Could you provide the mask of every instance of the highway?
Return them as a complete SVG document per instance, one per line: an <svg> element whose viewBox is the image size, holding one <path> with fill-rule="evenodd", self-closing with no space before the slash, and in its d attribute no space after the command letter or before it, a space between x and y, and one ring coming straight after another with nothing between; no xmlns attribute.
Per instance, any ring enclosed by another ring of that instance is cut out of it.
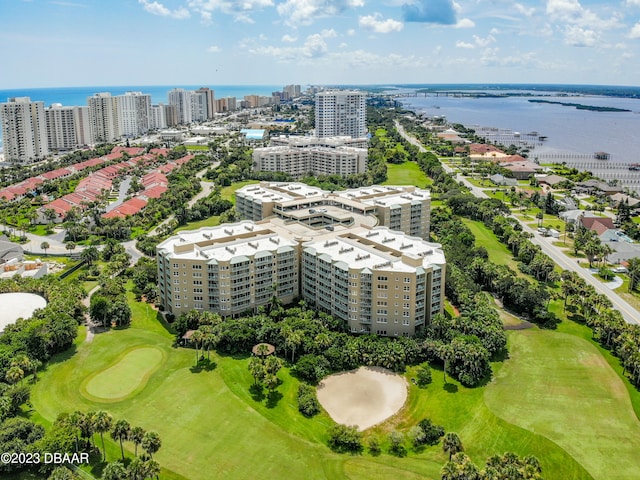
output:
<svg viewBox="0 0 640 480"><path fill-rule="evenodd" d="M561 249L553 245L543 237L515 216L512 216L522 225L523 231L531 233L534 235L531 239L532 243L541 247L541 250L547 255L559 266L563 269L575 272L583 278L588 284L593 286L596 292L603 294L609 298L614 308L618 310L622 315L625 321L630 324L640 324L640 313L614 292L593 276L589 270L582 267L575 261L564 254ZM443 168L449 173L456 175L456 180L463 183L471 192L475 196L479 198L490 198L482 189L471 184L468 180L458 173L452 168L442 163ZM416 139L408 135L400 124L396 120L396 127L401 135L407 140L418 147L423 152L427 151L421 143Z"/></svg>

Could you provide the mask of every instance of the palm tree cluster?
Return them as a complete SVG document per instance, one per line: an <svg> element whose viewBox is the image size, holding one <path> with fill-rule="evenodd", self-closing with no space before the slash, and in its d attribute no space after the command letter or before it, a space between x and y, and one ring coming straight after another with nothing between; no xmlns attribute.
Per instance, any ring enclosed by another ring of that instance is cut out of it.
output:
<svg viewBox="0 0 640 480"><path fill-rule="evenodd" d="M596 232L579 225L575 228L574 237L574 243L573 248L576 255L581 251L583 251L589 262L589 267L591 268L596 260L600 267L603 267L607 265L607 258L613 251L611 247L607 244L603 244Z"/></svg>
<svg viewBox="0 0 640 480"><path fill-rule="evenodd" d="M636 388L640 388L640 325L626 323L621 313L613 307L609 299L605 295L597 293L594 288L573 272L565 271L562 275L563 282L561 288L564 299L564 309L572 312L575 320L582 320L592 329L594 338L603 346L611 351L620 358L623 369L623 374L626 373Z"/></svg>
<svg viewBox="0 0 640 480"><path fill-rule="evenodd" d="M155 476L159 473L159 465L153 460L153 456L160 448L162 443L158 433L151 431L146 431L140 426L131 426L127 420L123 419L114 420L110 413L102 410L86 412L76 411L69 414L64 414L59 417L57 423L69 429L75 436L75 446L76 452L95 447L94 435L99 433L102 447L102 462L106 462L106 452L104 434L108 433L112 439L119 442L121 450L121 461L112 462L106 465L102 478L109 479L141 480ZM125 440L133 443L135 449L134 458L127 467L122 462L126 462L124 447ZM145 452L142 457L138 457L138 449L139 445Z"/></svg>

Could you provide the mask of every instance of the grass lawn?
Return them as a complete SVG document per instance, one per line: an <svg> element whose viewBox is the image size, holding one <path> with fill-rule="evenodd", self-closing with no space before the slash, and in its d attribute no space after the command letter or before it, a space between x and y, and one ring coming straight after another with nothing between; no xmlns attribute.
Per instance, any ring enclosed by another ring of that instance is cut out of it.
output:
<svg viewBox="0 0 640 480"><path fill-rule="evenodd" d="M635 414L625 385L594 345L584 339L563 333L535 330L508 332L510 359L485 391L485 402L491 411L506 421L549 438L565 450L596 478L634 479L640 469L640 456L636 455L640 447L640 422Z"/></svg>
<svg viewBox="0 0 640 480"><path fill-rule="evenodd" d="M494 233L481 222L463 218L462 220L466 226L470 229L476 239L476 244L487 249L489 256L489 260L496 264L508 266L518 273L517 262L513 257L511 251L498 240Z"/></svg>
<svg viewBox="0 0 640 480"><path fill-rule="evenodd" d="M237 182L232 184L232 185L222 188L221 194L221 198L223 199L230 200L235 206L235 191L245 186L260 183L256 180L245 180L247 181Z"/></svg>
<svg viewBox="0 0 640 480"><path fill-rule="evenodd" d="M413 185L421 188L425 188L433 183L420 168L416 162L407 161L401 164L395 164L387 163L387 179L382 185Z"/></svg>
<svg viewBox="0 0 640 480"><path fill-rule="evenodd" d="M203 227L208 226L216 226L220 224L220 216L212 216L202 220L188 223L187 224L177 228L175 231L188 230L196 230Z"/></svg>
<svg viewBox="0 0 640 480"><path fill-rule="evenodd" d="M622 275L623 280L623 284L614 291L628 303L637 310L640 311L640 295L637 291L629 292L629 279L628 275Z"/></svg>

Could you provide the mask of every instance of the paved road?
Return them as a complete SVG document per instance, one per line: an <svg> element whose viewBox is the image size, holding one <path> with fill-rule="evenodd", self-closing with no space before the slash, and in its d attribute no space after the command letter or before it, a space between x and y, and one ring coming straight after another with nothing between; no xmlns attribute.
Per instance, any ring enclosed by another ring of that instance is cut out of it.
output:
<svg viewBox="0 0 640 480"><path fill-rule="evenodd" d="M573 271L580 275L586 282L594 287L597 292L607 296L610 300L615 308L621 313L627 323L634 324L640 324L640 313L614 292L608 288L596 278L591 273L588 269L582 267L575 261L564 254L561 249L549 243L552 241L550 237L542 237L535 231L516 217L514 217L522 226L524 231L531 233L535 236L531 240L534 244L539 245L544 253L550 257L557 265L566 270ZM479 198L490 198L481 188L471 184L468 180L448 166L443 163L442 166L448 173L456 174L456 180L462 182L471 192L475 196ZM406 134L406 133L400 124L396 122L396 126L399 132L403 137L416 146L423 152L427 151L418 140Z"/></svg>
<svg viewBox="0 0 640 480"><path fill-rule="evenodd" d="M196 201L209 195L213 190L215 186L213 182L207 181L203 181L202 178L209 168L215 168L221 163L217 161L209 165L205 168L197 173L196 177L200 179L201 191L197 194L188 202L187 207L190 208L196 203ZM155 235L161 227L169 223L175 216L171 215L159 224L153 229L149 233L149 235Z"/></svg>

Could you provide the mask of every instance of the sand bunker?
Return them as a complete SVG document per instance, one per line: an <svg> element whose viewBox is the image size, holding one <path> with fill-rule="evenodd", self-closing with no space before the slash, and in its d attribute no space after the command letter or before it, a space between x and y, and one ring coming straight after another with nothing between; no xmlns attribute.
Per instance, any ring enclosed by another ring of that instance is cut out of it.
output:
<svg viewBox="0 0 640 480"><path fill-rule="evenodd" d="M403 377L383 368L377 367L362 367L356 370L335 374L324 379L317 388L317 396L319 401L334 421L340 424L355 425L361 431L380 423L394 414L401 409L407 399L407 383Z"/></svg>
<svg viewBox="0 0 640 480"><path fill-rule="evenodd" d="M0 332L2 332L7 325L15 323L18 318L22 318L26 319L31 317L36 309L43 308L47 306L47 301L40 295L29 293L5 293L0 295Z"/></svg>

